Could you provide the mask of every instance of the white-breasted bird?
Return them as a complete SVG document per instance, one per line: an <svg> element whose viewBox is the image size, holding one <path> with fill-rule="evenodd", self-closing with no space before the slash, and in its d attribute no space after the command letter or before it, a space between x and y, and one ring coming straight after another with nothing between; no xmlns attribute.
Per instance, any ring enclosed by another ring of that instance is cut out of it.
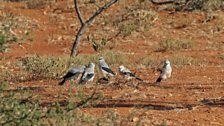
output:
<svg viewBox="0 0 224 126"><path fill-rule="evenodd" d="M79 83L80 84L85 83L91 81L93 81L95 75L94 71L95 69L95 64L94 63L90 63L86 69L85 70L83 74Z"/></svg>
<svg viewBox="0 0 224 126"><path fill-rule="evenodd" d="M160 69L161 72L159 78L155 81L158 83L162 81L160 80L164 80L171 77L172 71L172 69L170 61L168 59L164 61L164 64L161 70Z"/></svg>
<svg viewBox="0 0 224 126"><path fill-rule="evenodd" d="M102 72L104 77L107 78L109 76L114 77L115 75L115 74L109 67L107 63L106 63L104 58L102 57L100 57L99 60L99 67Z"/></svg>
<svg viewBox="0 0 224 126"><path fill-rule="evenodd" d="M129 79L134 78L138 80L143 81L142 79L138 77L132 72L127 68L126 68L122 65L120 66L119 67L119 72L123 75Z"/></svg>
<svg viewBox="0 0 224 126"><path fill-rule="evenodd" d="M79 65L81 66L74 67L69 70L66 74L67 75L63 76L63 80L59 83L59 85L63 85L67 80L76 79L78 78L81 73L83 73L85 68L86 68L85 65Z"/></svg>

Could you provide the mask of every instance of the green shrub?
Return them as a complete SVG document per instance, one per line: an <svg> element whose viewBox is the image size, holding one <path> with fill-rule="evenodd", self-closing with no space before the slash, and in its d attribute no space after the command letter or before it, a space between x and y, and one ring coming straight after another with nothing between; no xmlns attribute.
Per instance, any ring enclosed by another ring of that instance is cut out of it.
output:
<svg viewBox="0 0 224 126"><path fill-rule="evenodd" d="M5 52L6 48L5 43L5 37L4 36L0 36L0 52Z"/></svg>
<svg viewBox="0 0 224 126"><path fill-rule="evenodd" d="M62 59L55 57L48 57L32 56L29 56L25 57L20 60L22 64L23 69L26 71L30 72L30 74L32 74L33 79L42 78L40 79L45 79L50 78L48 79L54 78L54 79L58 77L64 66L64 70L66 68L65 64L62 60Z"/></svg>

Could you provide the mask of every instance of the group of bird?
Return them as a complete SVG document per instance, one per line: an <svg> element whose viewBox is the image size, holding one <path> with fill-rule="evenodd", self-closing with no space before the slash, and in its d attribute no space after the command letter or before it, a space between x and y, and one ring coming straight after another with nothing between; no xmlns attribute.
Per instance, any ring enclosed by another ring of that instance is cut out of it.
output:
<svg viewBox="0 0 224 126"><path fill-rule="evenodd" d="M93 81L95 76L95 64L91 62L87 65L80 65L76 67L71 68L63 77L63 79L59 84L59 85L63 85L67 80L76 79L78 79L81 73L81 75L82 75L80 79L79 84L82 84ZM168 59L164 61L163 66L160 70L159 68L160 74L160 75L156 81L156 85L157 84L163 80L167 80L166 79L171 77L172 69L170 61ZM106 80L111 77L115 77L115 74L110 68L103 57L100 57L99 60L99 67L103 75ZM122 65L120 66L119 67L119 73L125 77L125 78L130 79L134 78L140 81L144 81L143 80L135 75L136 74L132 72L127 68Z"/></svg>

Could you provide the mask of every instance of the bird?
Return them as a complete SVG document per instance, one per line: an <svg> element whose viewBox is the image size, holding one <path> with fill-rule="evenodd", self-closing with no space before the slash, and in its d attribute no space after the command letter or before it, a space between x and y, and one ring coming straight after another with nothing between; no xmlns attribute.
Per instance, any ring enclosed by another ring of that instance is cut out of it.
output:
<svg viewBox="0 0 224 126"><path fill-rule="evenodd" d="M94 63L90 63L86 69L85 69L84 73L83 73L80 81L79 84L81 84L91 81L93 81L95 74L94 75L95 64Z"/></svg>
<svg viewBox="0 0 224 126"><path fill-rule="evenodd" d="M156 83L158 83L162 81L163 80L165 80L171 77L172 71L172 69L170 61L167 59L164 61L164 64L161 70L160 69L161 72L159 77L156 81Z"/></svg>
<svg viewBox="0 0 224 126"><path fill-rule="evenodd" d="M81 73L83 73L86 67L85 65L79 65L79 66L71 68L66 74L67 75L63 76L63 79L60 83L59 81L59 85L63 85L67 80L76 79L78 78Z"/></svg>
<svg viewBox="0 0 224 126"><path fill-rule="evenodd" d="M129 79L134 78L138 80L143 81L143 80L135 75L135 73L133 73L127 68L126 68L122 65L120 66L119 67L119 72L123 75Z"/></svg>
<svg viewBox="0 0 224 126"><path fill-rule="evenodd" d="M104 77L107 78L109 76L114 77L115 75L115 74L109 67L107 63L106 63L104 58L102 57L100 57L99 60L99 67L102 72Z"/></svg>

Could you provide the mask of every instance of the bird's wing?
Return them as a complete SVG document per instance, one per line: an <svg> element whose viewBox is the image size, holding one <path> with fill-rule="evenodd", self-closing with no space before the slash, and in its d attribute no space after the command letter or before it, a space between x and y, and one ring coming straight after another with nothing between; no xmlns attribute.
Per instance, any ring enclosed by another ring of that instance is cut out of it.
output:
<svg viewBox="0 0 224 126"><path fill-rule="evenodd" d="M85 79L86 80L87 80L91 79L94 75L94 73L88 73Z"/></svg>
<svg viewBox="0 0 224 126"><path fill-rule="evenodd" d="M130 71L129 69L125 68L122 72L125 74L123 75L128 75L134 77L135 77L135 74Z"/></svg>
<svg viewBox="0 0 224 126"><path fill-rule="evenodd" d="M137 77L134 73L130 72L124 72L124 76L125 75L136 78L138 80L143 81L141 78Z"/></svg>
<svg viewBox="0 0 224 126"><path fill-rule="evenodd" d="M76 75L79 75L81 73L79 72L72 72L70 71L62 78L66 79L72 77Z"/></svg>
<svg viewBox="0 0 224 126"><path fill-rule="evenodd" d="M103 61L101 62L100 63L101 67L105 67L109 68L108 64L104 61Z"/></svg>
<svg viewBox="0 0 224 126"><path fill-rule="evenodd" d="M82 83L87 81L93 77L94 75L94 73L84 73L79 83L81 84Z"/></svg>
<svg viewBox="0 0 224 126"><path fill-rule="evenodd" d="M161 71L161 74L165 74L167 70L166 67L163 67Z"/></svg>
<svg viewBox="0 0 224 126"><path fill-rule="evenodd" d="M102 71L103 70L114 75L116 74L108 67L102 67Z"/></svg>
<svg viewBox="0 0 224 126"><path fill-rule="evenodd" d="M131 73L133 72L127 71L122 71L123 74L127 76L130 76L135 77L135 74Z"/></svg>

